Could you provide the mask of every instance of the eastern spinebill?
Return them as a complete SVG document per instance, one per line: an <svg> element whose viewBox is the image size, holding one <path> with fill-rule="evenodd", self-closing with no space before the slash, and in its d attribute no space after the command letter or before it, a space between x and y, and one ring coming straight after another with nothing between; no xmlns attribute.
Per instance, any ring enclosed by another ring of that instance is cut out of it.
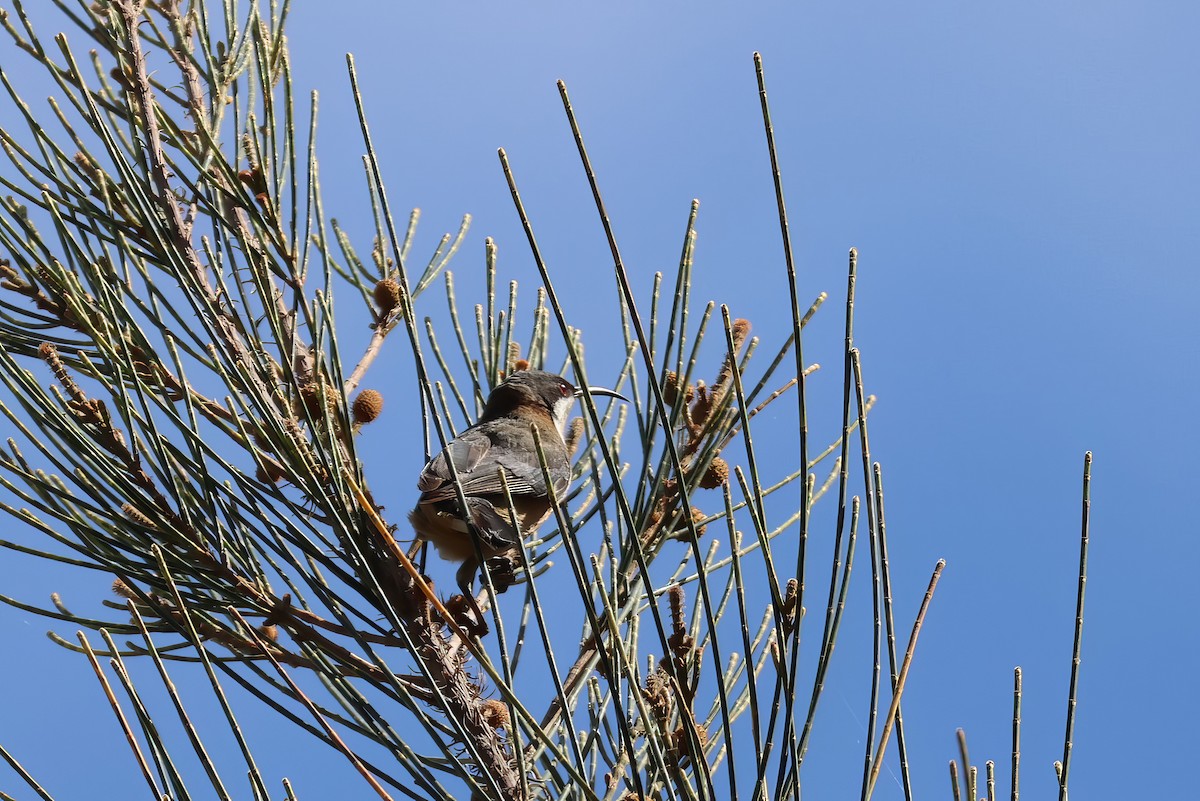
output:
<svg viewBox="0 0 1200 801"><path fill-rule="evenodd" d="M489 394L481 419L453 440L423 468L416 485L422 494L408 517L418 538L433 543L441 559L462 563L456 574L457 585L477 612L471 588L481 560L511 552L551 514L551 503L545 477L548 472L556 498L562 498L572 480L570 458L564 436L568 416L575 399L584 393L559 375L539 370L514 371ZM610 389L588 387L590 394L624 398ZM466 500L466 517L462 512L454 478L456 474ZM517 518L514 522L500 475L504 475ZM540 442L546 466L545 473L535 445L534 430Z"/></svg>

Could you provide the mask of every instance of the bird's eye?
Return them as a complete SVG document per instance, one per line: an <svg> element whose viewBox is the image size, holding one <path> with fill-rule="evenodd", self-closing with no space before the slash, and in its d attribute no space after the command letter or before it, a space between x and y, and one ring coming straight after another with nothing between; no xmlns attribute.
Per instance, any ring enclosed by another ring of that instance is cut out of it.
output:
<svg viewBox="0 0 1200 801"><path fill-rule="evenodd" d="M560 392L563 397L567 397L573 395L573 391L570 385L563 381L560 385Z"/></svg>

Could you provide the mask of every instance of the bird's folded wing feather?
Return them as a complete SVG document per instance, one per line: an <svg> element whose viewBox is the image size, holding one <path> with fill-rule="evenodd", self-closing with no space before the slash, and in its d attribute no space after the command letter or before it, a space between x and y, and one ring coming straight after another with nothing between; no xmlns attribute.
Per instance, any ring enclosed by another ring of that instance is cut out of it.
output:
<svg viewBox="0 0 1200 801"><path fill-rule="evenodd" d="M507 480L509 491L513 496L547 494L540 466L523 464L508 454L493 448L491 441L485 433L469 430L454 440L436 457L427 464L418 480L418 489L422 492L421 503L434 503L458 497L450 467L451 462L467 496L503 495L504 490L499 474L502 470ZM556 489L565 489L565 483L555 476Z"/></svg>

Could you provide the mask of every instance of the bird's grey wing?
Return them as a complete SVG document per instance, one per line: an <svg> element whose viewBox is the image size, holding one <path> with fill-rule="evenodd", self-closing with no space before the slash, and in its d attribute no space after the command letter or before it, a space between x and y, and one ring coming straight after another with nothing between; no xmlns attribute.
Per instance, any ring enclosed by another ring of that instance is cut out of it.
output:
<svg viewBox="0 0 1200 801"><path fill-rule="evenodd" d="M417 487L422 493L422 501L430 501L437 500L439 495L443 494L449 485L452 496L454 492L453 477L449 464L452 463L459 478L465 484L474 469L487 454L492 446L490 440L484 435L468 430L459 437L451 441L441 453L426 464L417 481Z"/></svg>
<svg viewBox="0 0 1200 801"><path fill-rule="evenodd" d="M515 472L512 466L515 460L508 458L502 450L493 448L491 440L484 431L469 429L445 447L442 453L428 463L419 477L417 486L422 493L420 501L424 503L435 503L456 498L457 492L450 468L452 464L466 496L503 495L503 485L498 472L504 471L511 495L545 494L544 483L531 484L525 471Z"/></svg>
<svg viewBox="0 0 1200 801"><path fill-rule="evenodd" d="M517 495L517 490L512 488L516 485L526 488L524 492L541 496L549 494L542 465L535 457L531 462L515 459L504 460L503 466L507 475L511 492ZM570 484L570 465L563 452L561 459L554 458L557 454L547 452L548 469L556 497L560 500Z"/></svg>

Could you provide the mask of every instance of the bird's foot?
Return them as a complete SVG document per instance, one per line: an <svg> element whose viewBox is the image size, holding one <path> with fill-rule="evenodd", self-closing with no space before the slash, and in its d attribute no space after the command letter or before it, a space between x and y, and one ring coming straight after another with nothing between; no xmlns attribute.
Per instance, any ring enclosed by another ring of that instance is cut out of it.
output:
<svg viewBox="0 0 1200 801"><path fill-rule="evenodd" d="M516 583L517 577L516 573L517 563L513 556L507 553L487 559L485 564L493 587L497 594L502 593Z"/></svg>

